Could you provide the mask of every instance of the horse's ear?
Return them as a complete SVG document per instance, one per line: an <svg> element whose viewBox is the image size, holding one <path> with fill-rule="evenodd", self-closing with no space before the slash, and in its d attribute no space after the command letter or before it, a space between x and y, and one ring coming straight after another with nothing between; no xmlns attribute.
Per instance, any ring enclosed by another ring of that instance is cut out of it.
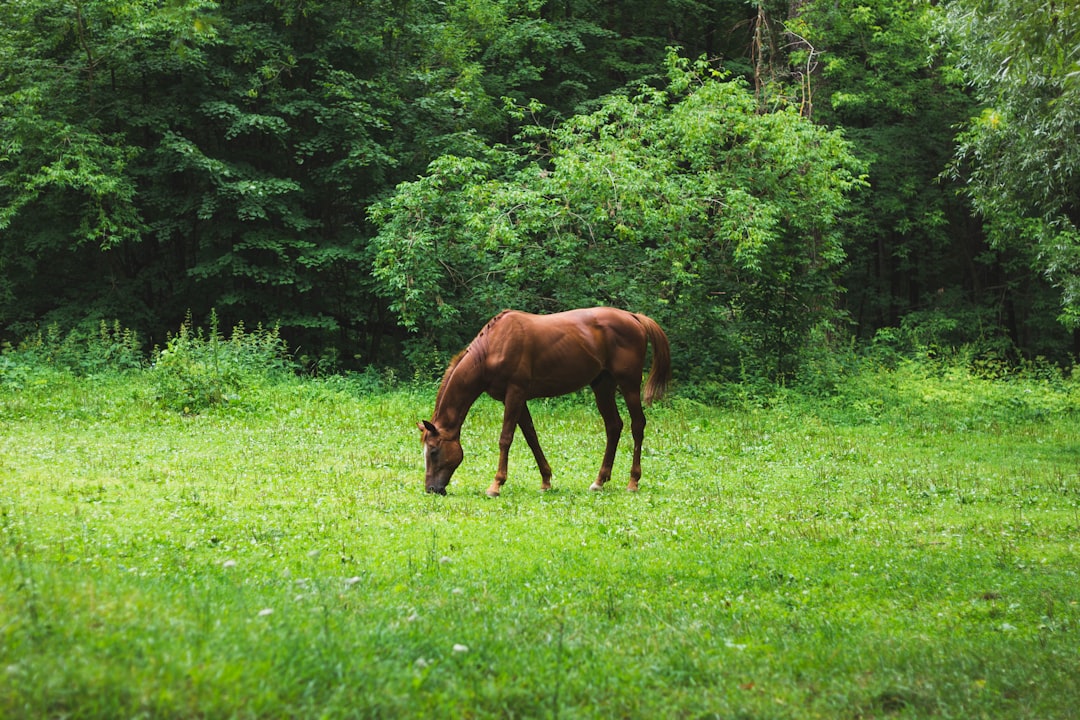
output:
<svg viewBox="0 0 1080 720"><path fill-rule="evenodd" d="M438 435L438 430L433 424L428 421L423 421L418 423L418 427L421 431L426 430L433 435Z"/></svg>

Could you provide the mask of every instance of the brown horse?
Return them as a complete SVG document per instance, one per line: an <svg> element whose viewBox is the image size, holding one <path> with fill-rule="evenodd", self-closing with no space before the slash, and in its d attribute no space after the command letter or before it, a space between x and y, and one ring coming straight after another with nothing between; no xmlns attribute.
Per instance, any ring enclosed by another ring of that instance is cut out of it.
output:
<svg viewBox="0 0 1080 720"><path fill-rule="evenodd" d="M483 392L505 404L498 470L486 494L496 498L507 477L508 454L516 427L520 427L540 470L543 491L549 489L552 471L542 451L526 402L532 398L564 395L590 384L606 429L606 450L597 478L590 489L599 491L610 478L616 449L623 426L616 404L616 388L623 394L630 415L634 452L628 490L637 490L641 474L640 457L646 419L641 404L641 383L648 342L653 346L652 366L645 390L645 404L662 396L670 379L670 351L667 337L656 322L645 316L602 306L542 316L506 310L489 321L467 348L452 360L441 382L432 420L419 423L424 446L426 491L445 495L450 478L464 458L459 435L468 411Z"/></svg>

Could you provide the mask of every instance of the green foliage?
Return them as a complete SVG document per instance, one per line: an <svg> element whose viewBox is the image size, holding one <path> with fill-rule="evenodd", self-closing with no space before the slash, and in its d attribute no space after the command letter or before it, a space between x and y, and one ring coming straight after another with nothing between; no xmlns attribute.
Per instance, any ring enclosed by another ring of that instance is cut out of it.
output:
<svg viewBox="0 0 1080 720"><path fill-rule="evenodd" d="M0 354L0 383L21 386L31 379L52 373L66 373L81 377L106 373L120 373L141 368L145 365L141 344L135 332L120 325L119 320L110 324L101 320L96 332L88 332L80 327L64 333L57 324L51 324L46 329L23 340L16 347L6 346Z"/></svg>
<svg viewBox="0 0 1080 720"><path fill-rule="evenodd" d="M156 401L166 408L189 414L199 413L210 408L245 404L249 394L257 392L263 385L286 376L292 369L291 359L277 327L266 329L260 325L252 332L239 325L234 327L230 336L226 339L218 328L216 314L211 314L211 329L193 328L189 318L168 341L165 348L156 351L152 363L150 377Z"/></svg>
<svg viewBox="0 0 1080 720"><path fill-rule="evenodd" d="M1075 205L1075 10L1060 3L1001 0L896 0L661 2L466 0L400 2L149 0L23 0L0 3L0 335L10 344L52 323L71 329L114 317L146 338L161 338L190 312L203 323L215 307L225 325L272 323L323 372L421 358L463 343L487 315L506 306L545 310L602 301L650 311L678 332L677 364L696 379L791 377L814 333L835 334L845 314L865 341L911 312L984 317L1024 353L1064 359L1076 349L1063 327L1053 327L1059 284L1069 322L1076 262ZM689 63L674 72L663 63L669 44L688 57L716 58L743 86ZM973 113L968 81L989 109L966 128L955 174L941 175L953 154L955 126ZM383 224L397 191L411 196L412 225L394 230ZM866 173L871 186L835 196L835 167L852 176ZM412 339L401 327L418 314L436 318ZM844 133L844 151L820 139L823 126ZM400 239L401 263L388 255L387 233ZM970 178L967 200L954 187Z"/></svg>
<svg viewBox="0 0 1080 720"><path fill-rule="evenodd" d="M711 45L718 17L740 18L746 8L732 0L710 7L641 1L619 7L604 3L472 2L356 3L351 0L214 3L208 0L27 0L0 4L0 331L15 339L44 318L69 326L93 317L117 317L152 338L177 325L189 307L200 318L216 307L227 323L279 322L292 343L319 357L376 359L384 336L398 334L371 282L365 207L445 152L470 153L493 137L508 137L515 125L501 98L542 99L554 118L572 114L579 106L638 77L656 72L666 40L657 29L678 28L691 46Z"/></svg>
<svg viewBox="0 0 1080 720"><path fill-rule="evenodd" d="M144 203L150 196L144 174L151 128L171 111L149 96L153 82L176 77L201 67L204 47L214 39L204 19L211 3L183 0L163 4L152 0L37 0L0 5L0 234L0 324L18 335L54 311L61 311L68 326L97 317L119 317L126 325L142 318L137 308L139 287L131 285L125 262L141 266L146 260L132 255L130 247L143 239L153 218Z"/></svg>
<svg viewBox="0 0 1080 720"><path fill-rule="evenodd" d="M879 351L866 356L853 366L820 407L835 421L857 424L888 424L909 423L923 428L946 427L951 431L980 430L994 432L1012 422L1048 422L1056 418L1075 417L1080 411L1080 386L1074 372L1064 372L1054 365L1038 360L1016 364L991 355L963 350L947 357L897 360Z"/></svg>
<svg viewBox="0 0 1080 720"><path fill-rule="evenodd" d="M102 77L112 62L120 62L129 54L124 47L133 40L129 24L152 24L169 33L174 9L155 9L156 3L143 1L87 0L73 3L44 0L32 3L5 3L0 12L0 62L3 68L0 83L0 230L22 229L12 223L27 210L32 217L46 208L65 224L74 245L88 243L106 249L137 238L144 227L136 202L137 184L129 169L142 151L100 114L102 104L110 101L103 93Z"/></svg>
<svg viewBox="0 0 1080 720"><path fill-rule="evenodd" d="M843 127L856 155L866 163L869 188L855 196L846 231L850 240L850 262L843 281L849 291L845 302L860 335L868 341L880 327L897 326L908 312L930 309L942 287L965 295L964 305L995 307L1002 316L1005 293L984 293L981 288L1001 284L995 255L986 252L978 232L972 232L969 208L957 200L957 186L940 176L954 149L955 128L974 107L961 75L945 58L939 40L945 13L941 4L927 0L844 0L803 4L786 26L805 41L804 47L792 55L792 63L803 68L806 54L812 51L813 118L826 125Z"/></svg>
<svg viewBox="0 0 1080 720"><path fill-rule="evenodd" d="M671 55L667 90L641 88L636 96L612 95L596 112L575 117L552 131L534 125L513 147L495 146L476 158L443 156L422 179L400 185L395 196L373 208L372 217L379 225L375 277L406 327L444 336L461 326L475 331L485 317L507 306L543 312L591 304L614 304L650 313L664 324L684 358L676 366L698 368L700 375L729 371L741 361L757 363L754 373L775 378L787 374L810 327L832 317L836 272L845 255L838 222L847 207L847 194L860 184L858 166L840 135L811 124L791 109L762 114L746 86Z"/></svg>
<svg viewBox="0 0 1080 720"><path fill-rule="evenodd" d="M984 106L961 133L955 172L965 180L967 192L978 212L985 218L992 243L1005 248L1026 248L1032 265L1050 277L1062 294L1060 321L1070 328L1080 327L1080 182L1074 169L1080 165L1080 118L1075 110L1080 103L1080 60L1075 52L1080 43L1080 10L1075 3L998 0L958 0L951 5L950 28L957 50L958 61Z"/></svg>

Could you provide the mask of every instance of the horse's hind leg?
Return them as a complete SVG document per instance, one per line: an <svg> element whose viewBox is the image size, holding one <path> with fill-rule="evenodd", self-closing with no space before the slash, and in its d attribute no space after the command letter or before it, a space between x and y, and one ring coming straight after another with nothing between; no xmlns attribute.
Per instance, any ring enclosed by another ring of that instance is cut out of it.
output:
<svg viewBox="0 0 1080 720"><path fill-rule="evenodd" d="M638 486L641 475L641 455L646 419L642 407L640 395L640 388L635 385L628 388L622 388L624 397L631 420L631 430L634 443L633 459L628 490L633 491L638 490Z"/></svg>
<svg viewBox="0 0 1080 720"><path fill-rule="evenodd" d="M604 456L596 481L590 486L590 490L599 491L610 478L618 443L624 423L619 415L616 399L616 383L612 375L605 373L598 378L592 385L598 409L605 423L606 439L606 444Z"/></svg>
<svg viewBox="0 0 1080 720"><path fill-rule="evenodd" d="M518 420L518 424L535 458L542 480L541 490L545 491L550 489L551 485L550 480L552 473L550 466L542 451L528 407L524 405Z"/></svg>

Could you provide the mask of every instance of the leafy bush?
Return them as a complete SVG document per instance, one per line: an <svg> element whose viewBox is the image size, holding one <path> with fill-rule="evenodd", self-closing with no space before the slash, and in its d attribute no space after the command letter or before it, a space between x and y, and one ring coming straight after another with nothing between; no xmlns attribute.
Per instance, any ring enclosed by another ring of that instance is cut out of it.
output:
<svg viewBox="0 0 1080 720"><path fill-rule="evenodd" d="M164 349L156 350L151 373L157 401L165 407L190 414L213 407L234 404L242 400L245 394L268 382L292 373L293 362L277 326L267 330L261 324L251 333L241 323L234 327L228 340L220 333L216 313L211 313L211 326L209 331L193 327L189 316L175 335L170 337Z"/></svg>
<svg viewBox="0 0 1080 720"><path fill-rule="evenodd" d="M419 180L400 184L394 195L373 206L370 217L380 229L373 241L375 290L387 299L402 326L447 345L460 347L494 314L505 307L546 313L590 305L611 305L648 313L667 330L680 377L686 367L692 381L739 377L739 372L771 380L791 377L814 327L836 317L837 274L845 257L845 238L840 221L849 206L849 194L862 186L861 165L842 136L810 122L793 107L764 113L747 84L671 53L667 89L640 87L635 95L610 95L595 112L570 119L554 130L531 126L513 146L497 145L473 156L442 155Z"/></svg>
<svg viewBox="0 0 1080 720"><path fill-rule="evenodd" d="M26 365L20 362L16 354L8 349L0 355L0 386L13 386L20 389L28 380L30 374Z"/></svg>
<svg viewBox="0 0 1080 720"><path fill-rule="evenodd" d="M51 324L45 330L25 339L16 347L6 347L0 358L0 383L21 386L34 377L53 372L69 373L79 377L114 372L124 372L141 368L146 364L137 334L114 320L111 324L102 319L95 333L78 327L64 333L58 324Z"/></svg>
<svg viewBox="0 0 1080 720"><path fill-rule="evenodd" d="M857 424L895 424L904 423L951 430L989 429L1013 422L1044 422L1055 418L1080 415L1080 376L1041 361L1010 364L999 362L972 363L963 352L946 358L913 360L905 358L892 367L879 363L871 356L864 356L830 397L804 396L816 412L837 422Z"/></svg>

